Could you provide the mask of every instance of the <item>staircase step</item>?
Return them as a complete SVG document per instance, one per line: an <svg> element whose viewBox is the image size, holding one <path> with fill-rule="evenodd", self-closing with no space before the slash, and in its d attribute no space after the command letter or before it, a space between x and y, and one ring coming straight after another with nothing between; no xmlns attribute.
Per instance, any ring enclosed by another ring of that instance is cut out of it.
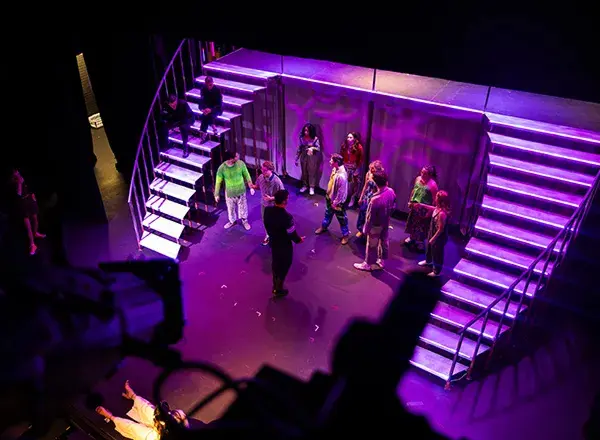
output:
<svg viewBox="0 0 600 440"><path fill-rule="evenodd" d="M183 221L189 212L190 208L188 206L182 205L156 195L152 195L146 203L146 207L152 210L176 219Z"/></svg>
<svg viewBox="0 0 600 440"><path fill-rule="evenodd" d="M489 153L490 165L526 174L538 176L553 180L570 183L584 187L590 187L594 180L594 176L579 173L558 168L541 165L533 162L529 162Z"/></svg>
<svg viewBox="0 0 600 440"><path fill-rule="evenodd" d="M251 104L253 101L223 94L223 104L228 105L234 107L241 108L246 105ZM201 89L195 88L186 92L186 96L191 97L198 99L201 99Z"/></svg>
<svg viewBox="0 0 600 440"><path fill-rule="evenodd" d="M170 160L186 164L195 167L201 171L205 165L210 162L210 158L199 154L190 153L188 157L183 157L183 150L178 148L171 148L171 149L161 152L161 157L170 159Z"/></svg>
<svg viewBox="0 0 600 440"><path fill-rule="evenodd" d="M174 242L159 236L153 233L145 232L141 241L140 242L140 246L150 249L160 254L168 257L173 259L177 259L181 246L180 244Z"/></svg>
<svg viewBox="0 0 600 440"><path fill-rule="evenodd" d="M567 161L580 163L597 166L600 166L600 155L573 149L564 148L555 146L507 136L494 133L488 133L490 139L493 144L514 149L534 153L541 155L549 156Z"/></svg>
<svg viewBox="0 0 600 440"><path fill-rule="evenodd" d="M501 271L463 258L454 268L454 272L472 280L476 280L484 284L498 288L503 291L509 287L513 282L517 280L518 276ZM526 296L533 297L537 283L537 279L532 279L527 289ZM525 287L526 280L524 279L517 284L514 291L522 295Z"/></svg>
<svg viewBox="0 0 600 440"><path fill-rule="evenodd" d="M439 378L445 381L452 378L449 377L452 360L424 348L417 346L410 361L410 364ZM455 368L452 377L463 374L469 369L466 366L456 362Z"/></svg>
<svg viewBox="0 0 600 440"><path fill-rule="evenodd" d="M241 116L241 114L229 112L227 111L223 111L221 115L217 116L217 120L224 122L230 123L232 120ZM196 103L188 103L193 112L198 115L202 114L198 104Z"/></svg>
<svg viewBox="0 0 600 440"><path fill-rule="evenodd" d="M459 282L455 280L449 280L441 289L443 295L458 301L483 310L496 300L497 296L485 291ZM500 300L491 310L498 315L503 315L506 304L506 300ZM514 319L519 305L511 301L508 307L506 317ZM520 310L525 310L527 305L523 304Z"/></svg>
<svg viewBox="0 0 600 440"><path fill-rule="evenodd" d="M529 120L517 117L503 115L492 113L486 113L487 119L494 125L509 127L531 132L546 134L567 139L582 141L595 144L600 144L600 134L586 130L579 129L542 122Z"/></svg>
<svg viewBox="0 0 600 440"><path fill-rule="evenodd" d="M237 75L263 79L267 79L275 77L279 75L276 73L232 65L216 61L217 62L212 62L203 66L204 70L214 71ZM217 78L215 78L216 83Z"/></svg>
<svg viewBox="0 0 600 440"><path fill-rule="evenodd" d="M183 233L185 226L182 224L174 222L164 217L162 217L152 213L148 213L144 219L142 224L146 229L166 235L175 239L179 239Z"/></svg>
<svg viewBox="0 0 600 440"><path fill-rule="evenodd" d="M469 241L465 248L466 251L491 260L517 268L525 270L532 264L536 257L519 252L511 248L506 247L480 239L476 237L472 237ZM542 260L536 265L535 272L541 274L545 262ZM546 272L546 276L550 274L553 268L553 263L549 262Z"/></svg>
<svg viewBox="0 0 600 440"><path fill-rule="evenodd" d="M530 246L541 249L546 249L554 238L554 237L534 232L484 217L479 217L475 225L475 229L486 233L487 234L514 242ZM560 251L560 247L562 242L560 239L556 244L554 251L556 252Z"/></svg>
<svg viewBox="0 0 600 440"><path fill-rule="evenodd" d="M209 140L203 143L200 138L190 136L188 139L188 145L194 149L202 151L210 154L214 149L219 147L221 143ZM169 140L179 145L183 145L183 141L180 133L174 133L169 136Z"/></svg>
<svg viewBox="0 0 600 440"><path fill-rule="evenodd" d="M460 337L458 334L432 324L428 324L421 335L420 340L425 343L436 347L452 356L456 353L456 351ZM476 347L476 341L464 337L459 354L462 358L470 361L473 359ZM479 348L478 355L490 349L489 346L482 343Z"/></svg>
<svg viewBox="0 0 600 440"><path fill-rule="evenodd" d="M484 195L481 206L485 209L501 213L508 216L516 217L549 226L558 229L562 229L568 222L570 218L565 216L527 206L522 205L487 195Z"/></svg>
<svg viewBox="0 0 600 440"><path fill-rule="evenodd" d="M460 330L473 319L477 316L477 315L457 307L452 306L444 302L438 302L431 315L435 319ZM492 340L496 335L498 328L498 323L497 323L491 319L488 319L483 337ZM477 335L481 334L484 318L482 317L468 328L467 330L470 334ZM503 324L500 335L510 328Z"/></svg>
<svg viewBox="0 0 600 440"><path fill-rule="evenodd" d="M185 187L181 185L158 178L155 178L153 182L150 185L150 189L155 192L183 201L187 203L196 193L196 190Z"/></svg>
<svg viewBox="0 0 600 440"><path fill-rule="evenodd" d="M231 130L229 127L217 125L216 128L217 130L216 135L213 131L211 127L209 127L209 134L211 135L220 137ZM190 127L193 131L200 132L201 132L201 121L198 120L194 122L194 124Z"/></svg>
<svg viewBox="0 0 600 440"><path fill-rule="evenodd" d="M180 181L185 182L191 185L195 185L201 179L203 174L195 171L180 167L171 163L165 162L161 162L155 169L155 173L164 177Z"/></svg>
<svg viewBox="0 0 600 440"><path fill-rule="evenodd" d="M562 205L577 208L583 199L583 196L554 190L525 183L502 177L489 174L487 181L487 186L510 192L525 195L536 199L543 200Z"/></svg>
<svg viewBox="0 0 600 440"><path fill-rule="evenodd" d="M237 82L214 77L214 84L221 88L225 90L231 90L240 92L255 93L266 89L266 87L262 85L256 85ZM201 76L196 79L196 83L201 85L204 84L205 76Z"/></svg>

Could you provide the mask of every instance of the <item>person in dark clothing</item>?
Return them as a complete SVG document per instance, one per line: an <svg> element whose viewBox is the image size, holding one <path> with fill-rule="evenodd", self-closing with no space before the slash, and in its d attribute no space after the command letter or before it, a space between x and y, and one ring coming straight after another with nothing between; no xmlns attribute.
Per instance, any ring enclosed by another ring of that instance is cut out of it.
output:
<svg viewBox="0 0 600 440"><path fill-rule="evenodd" d="M163 138L163 145L168 145L168 136L169 130L178 127L181 135L184 157L189 156L188 142L191 131L191 127L193 124L195 119L194 114L186 101L177 97L176 95L169 95L169 97L162 113L163 125L163 132L161 137Z"/></svg>
<svg viewBox="0 0 600 440"><path fill-rule="evenodd" d="M271 248L272 254L273 290L273 295L278 296L284 296L288 294L288 290L284 288L284 282L292 263L293 255L293 243L299 244L303 242L305 237L300 237L296 230L293 216L286 211L289 195L288 190L279 190L274 195L275 206L270 206L265 208L264 219L265 227L270 239L269 244Z"/></svg>
<svg viewBox="0 0 600 440"><path fill-rule="evenodd" d="M201 101L200 108L202 113L200 116L202 137L203 141L207 141L207 132L209 125L210 125L215 135L217 134L217 129L215 123L217 117L222 114L223 97L219 88L215 85L212 77L206 76L205 83L201 90Z"/></svg>

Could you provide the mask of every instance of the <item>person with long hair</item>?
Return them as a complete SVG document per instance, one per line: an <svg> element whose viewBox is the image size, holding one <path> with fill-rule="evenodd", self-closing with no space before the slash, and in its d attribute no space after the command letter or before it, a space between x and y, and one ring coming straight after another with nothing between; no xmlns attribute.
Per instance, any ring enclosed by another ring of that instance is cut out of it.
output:
<svg viewBox="0 0 600 440"><path fill-rule="evenodd" d="M314 196L314 191L318 184L317 178L318 178L319 165L321 157L321 148L320 141L317 136L316 129L312 124L308 123L302 127L299 139L299 144L296 155L295 166L301 165L301 175L302 187L300 191L302 194L309 189L309 194Z"/></svg>
<svg viewBox="0 0 600 440"><path fill-rule="evenodd" d="M412 246L416 245L418 249L422 250L424 241L427 235L430 221L430 217L427 210L424 206L432 206L435 199L438 188L436 181L437 177L437 172L435 166L429 165L423 167L419 175L415 178L414 186L409 199L409 212L405 232L409 234L404 243L408 246Z"/></svg>
<svg viewBox="0 0 600 440"><path fill-rule="evenodd" d="M433 270L428 275L432 277L436 277L440 275L443 267L444 257L444 249L448 239L448 219L450 215L450 200L447 191L440 190L436 195L434 206L416 203L417 207L424 209L431 220L428 234L426 252L426 259L419 262L418 265L424 267L430 266Z"/></svg>
<svg viewBox="0 0 600 440"><path fill-rule="evenodd" d="M369 170L366 175L364 184L358 201L359 210L357 222L357 228L356 237L359 238L363 235L362 231L365 224L367 210L370 201L373 196L378 190L377 186L373 180L373 174L378 171L384 171L382 163L380 160L375 160L369 164Z"/></svg>
<svg viewBox="0 0 600 440"><path fill-rule="evenodd" d="M360 139L360 134L356 132L349 132L341 147L340 153L344 161L344 166L348 174L349 188L349 199L348 208L352 208L358 197L360 189L360 183L362 171L361 169L364 157L364 151Z"/></svg>
<svg viewBox="0 0 600 440"><path fill-rule="evenodd" d="M125 398L132 401L133 405L131 409L127 414L134 421L115 416L103 406L98 406L95 411L108 421L113 423L116 431L124 437L134 440L159 440L166 436L174 430L184 428L189 428L189 422L184 411L179 409L171 410L167 402L162 402L156 407L145 399L137 395L130 386L129 381L125 381L125 391L121 394Z"/></svg>

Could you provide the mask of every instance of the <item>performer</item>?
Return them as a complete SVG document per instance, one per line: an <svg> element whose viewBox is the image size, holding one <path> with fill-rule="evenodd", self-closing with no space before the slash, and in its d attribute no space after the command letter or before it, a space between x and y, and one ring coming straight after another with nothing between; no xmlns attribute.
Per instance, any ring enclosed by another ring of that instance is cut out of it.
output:
<svg viewBox="0 0 600 440"><path fill-rule="evenodd" d="M29 255L34 255L37 250L35 239L41 239L47 236L39 232L38 214L39 210L36 197L29 189L18 169L13 169L10 177L9 208L8 217L11 225L10 232L7 236L8 240L13 242L17 250L18 249L28 250Z"/></svg>
<svg viewBox="0 0 600 440"><path fill-rule="evenodd" d="M316 134L316 128L311 124L307 123L302 128L299 141L295 163L296 167L300 161L302 176L301 174L302 187L300 191L302 193L306 192L309 187L309 194L314 196L314 189L319 185L317 180L321 155L321 149L320 142Z"/></svg>
<svg viewBox="0 0 600 440"><path fill-rule="evenodd" d="M101 406L96 408L96 412L108 420L114 423L116 431L124 437L135 440L160 440L162 436L166 436L170 431L179 427L189 428L189 422L185 413L181 409L171 410L167 402L161 402L158 408L153 405L145 399L135 394L129 384L129 381L125 381L125 391L122 396L134 402L132 407L127 416L136 421L114 416L110 411Z"/></svg>
<svg viewBox="0 0 600 440"><path fill-rule="evenodd" d="M444 249L448 239L447 225L450 214L450 200L447 192L442 190L436 193L435 206L416 203L417 207L424 209L427 213L427 216L431 218L426 250L426 259L419 262L418 265L423 267L430 266L434 269L428 275L432 277L436 277L440 275L443 267L444 257Z"/></svg>
<svg viewBox="0 0 600 440"><path fill-rule="evenodd" d="M384 265L384 260L388 258L389 248L389 226L392 213L396 206L396 195L394 191L387 186L388 180L386 173L382 170L378 170L373 173L372 178L377 187L377 191L373 196L368 207L364 232L367 236L366 255L365 260L361 263L355 263L354 267L359 270L370 271L383 269Z"/></svg>
<svg viewBox="0 0 600 440"><path fill-rule="evenodd" d="M264 225L264 215L266 207L274 206L274 195L277 191L285 189L283 184L278 176L274 172L274 164L269 161L265 161L261 168L262 174L257 178L256 183L253 187L254 189L258 189L262 192L261 205L261 216ZM268 245L269 241L269 235L267 233L261 245Z"/></svg>
<svg viewBox="0 0 600 440"><path fill-rule="evenodd" d="M429 227L430 217L427 217L427 210L422 205L432 205L436 195L438 188L436 181L437 177L437 173L434 166L429 165L422 168L420 174L415 180L414 186L409 199L409 215L407 221L405 232L409 234L404 243L408 246L416 245L419 250L423 250L423 244Z"/></svg>
<svg viewBox="0 0 600 440"><path fill-rule="evenodd" d="M164 108L162 113L163 125L161 136L162 140L162 145L168 145L168 134L171 129L178 127L182 138L183 154L184 158L189 156L188 140L191 132L190 128L193 124L195 119L192 111L187 102L183 99L177 98L177 95L169 95L166 106Z"/></svg>
<svg viewBox="0 0 600 440"><path fill-rule="evenodd" d="M341 244L344 245L348 243L349 239L349 233L348 222L345 205L348 193L348 176L345 169L342 156L338 154L333 154L330 160L330 164L332 168L332 172L329 181L326 196L326 208L324 218L320 227L315 230L315 234L322 234L327 230L335 214L341 228L342 234Z"/></svg>
<svg viewBox="0 0 600 440"><path fill-rule="evenodd" d="M356 237L359 238L363 235L362 231L365 223L367 210L370 200L377 190L377 187L375 183L372 179L373 174L377 171L385 171L381 162L382 161L376 160L369 165L369 170L365 177L365 181L359 200L358 207L359 205L359 210L357 222L357 230Z"/></svg>
<svg viewBox="0 0 600 440"><path fill-rule="evenodd" d="M217 134L217 129L215 123L216 118L222 114L223 97L219 87L215 86L213 77L207 76L205 79L205 83L201 90L201 100L200 107L202 114L200 115L201 125L201 138L204 143L208 139L207 132L209 125L210 125L215 135Z"/></svg>
<svg viewBox="0 0 600 440"><path fill-rule="evenodd" d="M348 208L353 207L360 190L360 179L362 172L361 168L363 161L363 148L360 142L360 135L356 132L349 132L346 139L342 144L340 153L343 158L345 167L348 175L349 185L349 201Z"/></svg>
<svg viewBox="0 0 600 440"><path fill-rule="evenodd" d="M287 212L286 208L288 201L289 195L288 191L283 189L276 192L274 196L275 206L270 206L265 208L264 221L267 232L270 238L270 243L272 254L273 290L273 296L284 296L288 294L288 290L284 288L284 282L292 263L293 255L293 247L292 242L299 244L303 242L306 237L300 237L297 232L292 215Z"/></svg>
<svg viewBox="0 0 600 440"><path fill-rule="evenodd" d="M251 227L247 220L248 216L248 209L245 184L247 184L250 189L251 196L255 193L250 175L246 165L243 161L239 160L239 155L230 151L226 151L223 156L224 161L219 167L216 175L215 194L215 202L219 203L221 185L225 182L225 191L228 216L229 221L224 226L225 230L231 228L236 222L238 218L241 220L242 224L246 230L250 230Z"/></svg>

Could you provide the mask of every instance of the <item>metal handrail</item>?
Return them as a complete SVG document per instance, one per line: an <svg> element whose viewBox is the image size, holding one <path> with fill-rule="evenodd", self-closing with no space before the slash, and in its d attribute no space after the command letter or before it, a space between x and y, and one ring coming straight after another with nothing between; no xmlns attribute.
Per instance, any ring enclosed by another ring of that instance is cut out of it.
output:
<svg viewBox="0 0 600 440"><path fill-rule="evenodd" d="M153 114L155 109L155 105L169 74L174 62L179 54L181 53L181 50L187 39L181 40L181 42L167 67L159 84L149 109L141 135L136 154L132 176L139 170L139 158L143 145L144 138L146 135L150 118ZM128 203L131 203L134 181L132 177L132 182L130 186L128 198Z"/></svg>
<svg viewBox="0 0 600 440"><path fill-rule="evenodd" d="M489 317L494 307L503 300L507 300L495 335L492 341L494 346L498 338L510 303L510 297L518 284L527 278L511 328L513 327L519 314L535 269L545 256L546 259L536 286L532 299L539 289L546 273L550 261L550 257L554 254L556 246L561 238L565 238L561 245L558 257L562 260L567 241L571 242L573 235L577 234L584 214L598 189L600 181L600 170L596 175L593 183L587 191L580 204L563 228L538 257L536 257L526 270L500 295L483 310L473 318L458 332L460 336L450 369L446 386L449 387L451 380L467 330L483 318L484 320L471 361L468 372L470 374L479 351L481 343ZM566 236L569 232L573 233L567 240ZM577 227L572 227L574 222L577 222Z"/></svg>

